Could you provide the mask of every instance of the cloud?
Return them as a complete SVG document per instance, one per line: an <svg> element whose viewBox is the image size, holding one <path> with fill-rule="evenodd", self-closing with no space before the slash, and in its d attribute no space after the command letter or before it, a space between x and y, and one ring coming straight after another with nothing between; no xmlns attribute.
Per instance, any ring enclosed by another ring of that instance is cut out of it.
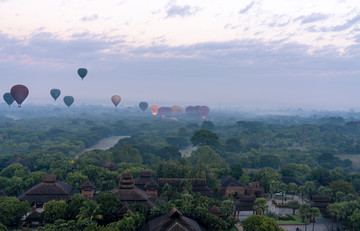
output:
<svg viewBox="0 0 360 231"><path fill-rule="evenodd" d="M312 13L311 15L305 16L301 16L295 19L294 21L300 20L301 22L301 24L313 23L314 22L325 20L329 18L329 15L320 13Z"/></svg>
<svg viewBox="0 0 360 231"><path fill-rule="evenodd" d="M94 15L86 16L83 17L79 20L84 21L93 21L98 19L99 18L97 14L92 14Z"/></svg>
<svg viewBox="0 0 360 231"><path fill-rule="evenodd" d="M12 84L21 83L28 84L32 94L29 100L36 96L47 99L49 95L48 91L55 86L67 94L74 95L78 102L87 97L104 98L104 102L109 102L108 98L109 92L120 93L125 102L131 98L135 100L143 98L155 103L166 100L172 105L181 100L195 104L199 102L216 102L239 103L255 99L255 104L260 102L278 104L286 101L293 105L306 99L309 104L319 100L320 103L339 102L348 99L344 96L350 92L349 88L357 86L356 79L359 73L357 64L360 57L360 45L348 47L343 54L339 54L336 47L327 46L308 54L309 46L283 41L265 42L258 40L234 40L223 42L210 42L178 46L170 46L163 43L165 38L161 36L150 46L133 47L120 40L113 41L101 39L101 35L91 34L76 35L70 40L62 40L50 33L35 33L32 38L26 41L12 38L0 33L0 67L6 84L0 87L4 92ZM76 74L76 68L82 66L87 67L89 71L86 81L81 81ZM354 94L351 99L355 102L358 97ZM153 89L163 89L158 91ZM324 99L319 99L324 95Z"/></svg>
<svg viewBox="0 0 360 231"><path fill-rule="evenodd" d="M174 17L178 16L182 17L189 16L196 14L199 10L199 8L195 7L191 7L190 5L186 5L182 6L174 4L171 4L168 8L166 12L166 18Z"/></svg>
<svg viewBox="0 0 360 231"><path fill-rule="evenodd" d="M239 11L239 14L245 14L247 12L254 6L255 2L254 1L252 2L244 8Z"/></svg>
<svg viewBox="0 0 360 231"><path fill-rule="evenodd" d="M348 29L353 26L353 25L358 23L360 20L360 15L358 15L353 18L349 20L345 23L341 25L336 26L332 28L332 31L342 31Z"/></svg>

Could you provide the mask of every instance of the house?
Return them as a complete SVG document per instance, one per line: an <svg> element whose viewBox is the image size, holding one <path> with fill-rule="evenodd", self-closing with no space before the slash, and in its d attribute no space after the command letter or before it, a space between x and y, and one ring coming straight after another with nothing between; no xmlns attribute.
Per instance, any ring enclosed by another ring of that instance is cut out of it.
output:
<svg viewBox="0 0 360 231"><path fill-rule="evenodd" d="M106 161L104 162L100 164L99 163L99 167L102 167L111 171L116 171L118 169L116 165L108 161Z"/></svg>
<svg viewBox="0 0 360 231"><path fill-rule="evenodd" d="M248 187L236 180L230 176L227 176L222 178L220 184L221 184L220 191L225 199L226 198L238 199L243 196L247 196L256 197L254 198L262 197L264 194L264 189L260 184L259 182L251 182Z"/></svg>
<svg viewBox="0 0 360 231"><path fill-rule="evenodd" d="M95 187L94 184L93 184L89 181L86 182L82 185L80 186L81 192L84 198L90 198L88 199L94 198L95 191Z"/></svg>
<svg viewBox="0 0 360 231"><path fill-rule="evenodd" d="M330 196L317 195L313 195L312 198L311 203L311 207L315 207L319 208L320 212L324 214L327 214L327 207L331 200Z"/></svg>
<svg viewBox="0 0 360 231"><path fill-rule="evenodd" d="M168 214L161 216L152 220L141 229L143 231L205 231L206 229L202 227L194 220L187 217L183 216L181 212L175 208L172 208L168 213Z"/></svg>
<svg viewBox="0 0 360 231"><path fill-rule="evenodd" d="M161 190L165 184L168 184L172 186L178 188L176 189L180 190L180 183L183 181L188 181L191 183L192 187L192 191L196 193L198 192L199 193L203 196L211 196L213 193L211 189L206 185L206 179L204 178L158 178L158 184L160 189L160 193L159 193L161 196Z"/></svg>
<svg viewBox="0 0 360 231"><path fill-rule="evenodd" d="M22 201L29 201L31 204L39 206L43 205L46 202L53 200L58 201L63 200L69 202L74 194L78 192L76 189L69 185L64 182L57 180L57 175L44 175L42 183L36 185L27 191L21 194L18 199Z"/></svg>
<svg viewBox="0 0 360 231"><path fill-rule="evenodd" d="M128 205L135 203L146 205L149 210L154 206L154 202L150 199L148 195L145 191L140 189L136 187L134 183L133 176L129 173L123 173L121 177L118 187L112 190L113 193L120 196L120 199L123 204Z"/></svg>

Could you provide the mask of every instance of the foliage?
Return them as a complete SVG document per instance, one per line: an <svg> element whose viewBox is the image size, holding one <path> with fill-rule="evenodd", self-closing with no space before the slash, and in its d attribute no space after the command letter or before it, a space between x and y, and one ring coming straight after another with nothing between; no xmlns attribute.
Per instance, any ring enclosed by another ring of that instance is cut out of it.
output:
<svg viewBox="0 0 360 231"><path fill-rule="evenodd" d="M219 145L219 139L216 133L204 129L200 129L194 133L190 140L191 141L193 146L197 146L197 145L201 146L202 145L206 145L214 147L218 147Z"/></svg>
<svg viewBox="0 0 360 231"><path fill-rule="evenodd" d="M21 219L21 218L29 212L30 212L30 207L28 202L22 202L17 199L18 198L12 197L0 197L0 224L2 224L6 226L16 226L20 225Z"/></svg>
<svg viewBox="0 0 360 231"><path fill-rule="evenodd" d="M284 230L277 225L275 220L264 215L252 215L242 221L241 224L244 229L244 230L259 231L280 231Z"/></svg>
<svg viewBox="0 0 360 231"><path fill-rule="evenodd" d="M280 173L275 170L274 169L269 167L265 167L254 173L253 178L254 181L259 181L260 183L264 188L266 192L268 192L270 188L270 185L271 181L280 181L281 177Z"/></svg>
<svg viewBox="0 0 360 231"><path fill-rule="evenodd" d="M48 202L47 201L44 211L44 217L45 221L49 223L53 223L56 220L61 219L65 219L66 215L67 207L67 205L65 201L57 201L53 200Z"/></svg>

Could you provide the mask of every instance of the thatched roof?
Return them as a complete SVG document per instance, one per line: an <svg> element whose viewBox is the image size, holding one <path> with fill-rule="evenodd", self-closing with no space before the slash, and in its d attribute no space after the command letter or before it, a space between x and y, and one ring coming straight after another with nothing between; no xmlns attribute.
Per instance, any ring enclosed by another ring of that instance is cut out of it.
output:
<svg viewBox="0 0 360 231"><path fill-rule="evenodd" d="M174 187L175 187L179 188L181 181L186 180L187 180L191 183L193 192L199 192L201 195L206 196L211 196L213 192L212 191L206 184L206 179L204 178L158 178L158 184L161 189L165 184L168 184Z"/></svg>
<svg viewBox="0 0 360 231"><path fill-rule="evenodd" d="M184 216L183 216L181 212L175 208L173 208L167 214L149 221L148 226L145 230L158 231L190 231L200 231L205 229L201 229L199 225L196 221L191 219Z"/></svg>
<svg viewBox="0 0 360 231"><path fill-rule="evenodd" d="M312 200L313 202L322 203L330 203L330 201L331 201L329 196L321 195L314 195L312 196Z"/></svg>
<svg viewBox="0 0 360 231"><path fill-rule="evenodd" d="M111 171L116 171L118 169L116 165L108 161L101 163L99 166L107 169Z"/></svg>
<svg viewBox="0 0 360 231"><path fill-rule="evenodd" d="M94 184L93 184L89 181L86 182L80 186L81 190L94 190L95 188Z"/></svg>
<svg viewBox="0 0 360 231"><path fill-rule="evenodd" d="M40 203L42 203L53 200L59 201L60 200L69 201L73 195L77 192L73 187L69 185L64 182L58 181L56 179L56 175L44 175L43 182L33 187L27 191L21 194L18 198L19 200Z"/></svg>
<svg viewBox="0 0 360 231"><path fill-rule="evenodd" d="M293 177L285 176L284 175L281 179L283 183L289 184L290 183L294 183L299 186L303 186L304 184L303 182Z"/></svg>
<svg viewBox="0 0 360 231"><path fill-rule="evenodd" d="M220 184L222 185L220 186L225 188L230 187L234 187L238 186L239 187L246 187L245 185L231 177L232 176L227 176L222 178Z"/></svg>
<svg viewBox="0 0 360 231"><path fill-rule="evenodd" d="M154 181L156 180L151 179L153 180L150 180L147 184L146 182L145 189L148 190L155 190L159 188L159 185Z"/></svg>
<svg viewBox="0 0 360 231"><path fill-rule="evenodd" d="M219 217L223 217L224 216L222 212L221 211L217 206L213 205L208 211L208 212L213 214Z"/></svg>
<svg viewBox="0 0 360 231"><path fill-rule="evenodd" d="M158 188L158 186L156 182L151 176L151 172L148 170L142 170L144 171L140 171L140 176L135 179L135 186L143 190L147 189L146 188L145 186L150 182L154 185L156 184Z"/></svg>
<svg viewBox="0 0 360 231"><path fill-rule="evenodd" d="M134 185L133 176L129 173L124 173L121 177L118 188L112 190L113 193L119 195L122 203L127 204L138 203L146 205L149 209L153 207L154 203L150 201L146 192L138 188Z"/></svg>

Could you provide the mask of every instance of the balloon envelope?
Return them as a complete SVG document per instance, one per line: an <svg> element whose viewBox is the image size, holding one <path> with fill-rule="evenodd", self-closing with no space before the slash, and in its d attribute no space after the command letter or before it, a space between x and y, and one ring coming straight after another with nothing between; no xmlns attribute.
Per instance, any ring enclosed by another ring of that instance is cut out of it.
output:
<svg viewBox="0 0 360 231"><path fill-rule="evenodd" d="M161 107L158 109L158 113L164 118L170 116L172 113L172 108L170 107Z"/></svg>
<svg viewBox="0 0 360 231"><path fill-rule="evenodd" d="M172 109L173 116L174 115L180 115L184 112L184 108L183 108L179 106L175 105L171 107Z"/></svg>
<svg viewBox="0 0 360 231"><path fill-rule="evenodd" d="M116 108L117 106L121 101L121 97L118 95L113 95L111 98L112 103L115 105Z"/></svg>
<svg viewBox="0 0 360 231"><path fill-rule="evenodd" d="M3 97L4 101L10 106L14 101L13 96L12 98L11 93L8 92L4 94Z"/></svg>
<svg viewBox="0 0 360 231"><path fill-rule="evenodd" d="M151 111L153 115L157 115L158 113L159 106L155 105L152 105L150 108Z"/></svg>
<svg viewBox="0 0 360 231"><path fill-rule="evenodd" d="M63 99L64 103L69 107L73 104L74 100L75 99L71 96L65 96Z"/></svg>
<svg viewBox="0 0 360 231"><path fill-rule="evenodd" d="M16 85L12 87L10 93L14 100L18 103L18 107L21 107L21 105L23 102L27 97L29 93L29 91L27 87L23 85Z"/></svg>
<svg viewBox="0 0 360 231"><path fill-rule="evenodd" d="M88 72L86 68L79 68L77 72L79 76L83 79L87 74L87 72Z"/></svg>
<svg viewBox="0 0 360 231"><path fill-rule="evenodd" d="M148 103L146 102L141 102L140 101L139 106L142 111L145 111L148 107Z"/></svg>
<svg viewBox="0 0 360 231"><path fill-rule="evenodd" d="M51 95L54 99L56 102L56 99L60 96L61 92L59 89L52 89L50 92Z"/></svg>

